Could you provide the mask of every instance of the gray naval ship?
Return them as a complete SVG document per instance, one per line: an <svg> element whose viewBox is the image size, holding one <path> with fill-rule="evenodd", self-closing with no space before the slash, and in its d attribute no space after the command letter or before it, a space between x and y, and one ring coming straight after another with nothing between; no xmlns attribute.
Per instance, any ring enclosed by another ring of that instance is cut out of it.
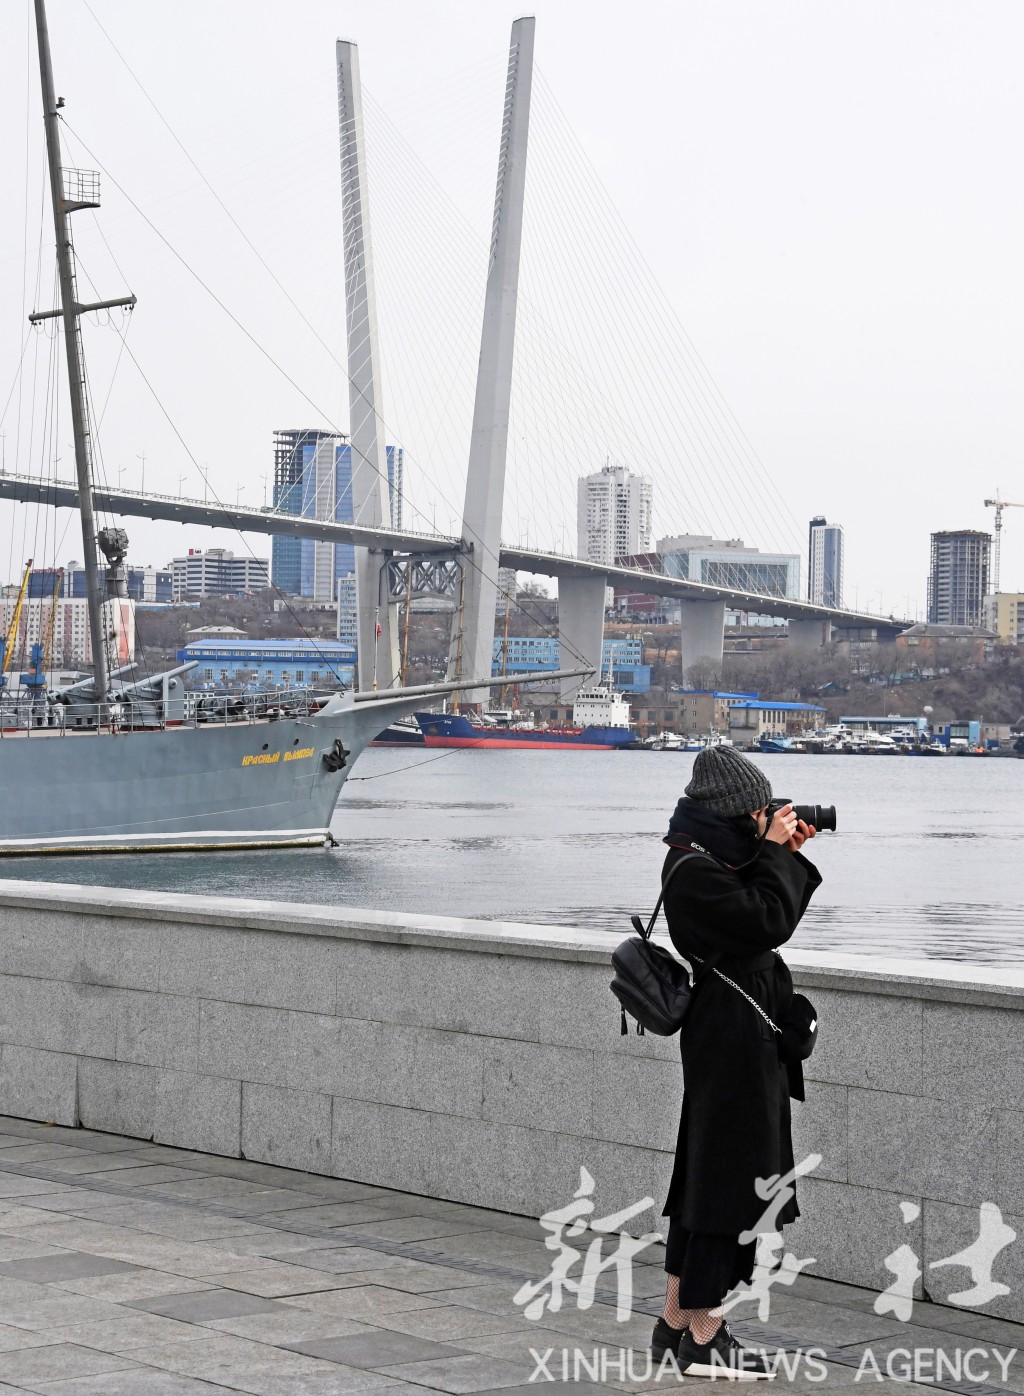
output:
<svg viewBox="0 0 1024 1396"><path fill-rule="evenodd" d="M70 217L76 210L99 206L87 173L60 167L59 102L54 91L44 0L35 0L48 165L57 251L60 309L33 313L31 320L61 319L66 351L94 674L79 682L47 693L41 685L19 692L0 691L0 855L243 848L321 844L328 840L331 817L353 763L383 728L423 706L425 696L505 682L486 678L381 692L204 697L187 691L185 676L193 664L149 677L136 678L134 665L111 672L109 657L116 611L128 594L124 560L129 540L120 527L97 528L93 500L92 443L79 317L86 312L135 303L135 297L83 305L78 301Z"/></svg>
<svg viewBox="0 0 1024 1396"><path fill-rule="evenodd" d="M0 789L8 794L0 807L0 854L297 846L325 843L339 794L356 758L392 719L407 714L423 702L409 691L366 695L343 693L321 701L303 694L265 699L262 695L194 702L177 671L125 689L114 688L107 704L90 703L80 690L54 693L44 710L28 701L0 713L5 728L0 743Z"/></svg>

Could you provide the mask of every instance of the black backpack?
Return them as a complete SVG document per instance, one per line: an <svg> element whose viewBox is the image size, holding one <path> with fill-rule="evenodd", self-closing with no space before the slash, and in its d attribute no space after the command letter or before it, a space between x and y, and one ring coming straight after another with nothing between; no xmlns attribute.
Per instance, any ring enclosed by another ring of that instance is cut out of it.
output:
<svg viewBox="0 0 1024 1396"><path fill-rule="evenodd" d="M630 919L638 934L622 942L612 954L611 961L615 974L609 987L620 1003L621 1034L627 1034L627 1011L637 1022L637 1033L643 1036L647 1032L669 1037L679 1031L690 1005L693 990L687 968L664 949L652 943L651 936L669 883L678 868L691 859L708 856L690 852L685 854L673 864L666 877L653 913L646 927L637 914ZM708 961L706 967L710 968L714 961Z"/></svg>

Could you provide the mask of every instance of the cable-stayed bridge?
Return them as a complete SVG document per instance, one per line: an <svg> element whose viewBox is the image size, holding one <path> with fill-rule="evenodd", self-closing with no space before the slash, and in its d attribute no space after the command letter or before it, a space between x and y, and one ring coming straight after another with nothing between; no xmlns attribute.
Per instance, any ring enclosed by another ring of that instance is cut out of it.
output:
<svg viewBox="0 0 1024 1396"><path fill-rule="evenodd" d="M682 671L701 658L721 659L727 608L786 619L792 642L806 647L826 644L834 631L873 631L879 639L890 639L909 622L726 586L718 586L502 543L510 438L526 178L532 99L534 20L515 21L509 54L462 522L448 534L392 528L384 440L392 430L384 413L362 97L357 45L339 41L336 52L341 168L350 431L352 524L287 512L95 486L95 504L103 512L355 546L360 687L370 687L372 674L387 688L398 679L398 603L409 594L445 594L456 603L448 676L452 680L490 672L500 568L553 577L558 583L560 666L600 668L607 586L672 598L680 601ZM686 480L694 493L707 492L721 473L731 429L700 404L686 433L699 464ZM73 509L79 501L75 483L0 473L0 497ZM538 420L538 432L585 430L584 413L563 411ZM636 411L660 422L657 403L647 396ZM574 352L571 365L573 376L586 377L586 367ZM773 505L770 492L756 503L767 510Z"/></svg>
<svg viewBox="0 0 1024 1396"><path fill-rule="evenodd" d="M441 562L461 558L472 550L463 537L381 528L303 517L266 508L255 508L184 497L96 486L94 494L98 509L106 513L235 530L239 533L301 537L358 547L386 559L398 584L390 590L394 600L401 594L401 580L409 561ZM557 553L500 544L496 565L525 573L556 578L561 591L574 580L596 582L604 592L606 586L628 587L639 592L676 599L693 607L702 602L736 610L782 618L789 622L792 638L806 644L826 643L832 632L853 629L876 629L880 640L890 639L913 622L850 609L814 605L809 602L730 587L713 586L639 569L608 566ZM76 509L77 485L72 481L45 480L38 477L0 473L0 499ZM693 650L695 611L683 614L684 649L692 660L710 652Z"/></svg>

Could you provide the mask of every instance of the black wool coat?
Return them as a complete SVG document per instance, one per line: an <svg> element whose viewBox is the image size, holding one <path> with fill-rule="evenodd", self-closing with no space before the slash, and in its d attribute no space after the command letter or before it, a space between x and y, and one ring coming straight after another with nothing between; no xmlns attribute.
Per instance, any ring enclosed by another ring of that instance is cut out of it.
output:
<svg viewBox="0 0 1024 1396"><path fill-rule="evenodd" d="M664 1211L689 1231L733 1236L755 1227L768 1205L755 1191L755 1180L785 1174L794 1167L789 1095L803 1100L802 1071L781 1062L775 1033L736 990L692 961L697 974L694 996L680 1035L684 1094L673 1174ZM680 955L718 956L716 965L756 1000L775 1023L781 1026L794 991L789 970L773 948L789 941L821 879L815 867L801 854L757 838L756 825L720 818L692 799L682 799L671 822L663 879L682 854L695 846L715 856L690 859L672 878L665 896L665 911L673 944ZM800 1215L795 1195L777 1215L780 1226Z"/></svg>

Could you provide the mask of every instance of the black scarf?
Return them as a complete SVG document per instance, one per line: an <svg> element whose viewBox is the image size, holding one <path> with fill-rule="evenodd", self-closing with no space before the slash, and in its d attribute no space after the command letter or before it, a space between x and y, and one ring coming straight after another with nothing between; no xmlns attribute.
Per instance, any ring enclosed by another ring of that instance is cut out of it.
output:
<svg viewBox="0 0 1024 1396"><path fill-rule="evenodd" d="M679 801L669 823L669 831L663 841L671 847L680 848L699 846L729 866L737 868L751 861L760 851L761 841L755 821L748 814L734 818L721 816L713 812L704 804L684 795Z"/></svg>

